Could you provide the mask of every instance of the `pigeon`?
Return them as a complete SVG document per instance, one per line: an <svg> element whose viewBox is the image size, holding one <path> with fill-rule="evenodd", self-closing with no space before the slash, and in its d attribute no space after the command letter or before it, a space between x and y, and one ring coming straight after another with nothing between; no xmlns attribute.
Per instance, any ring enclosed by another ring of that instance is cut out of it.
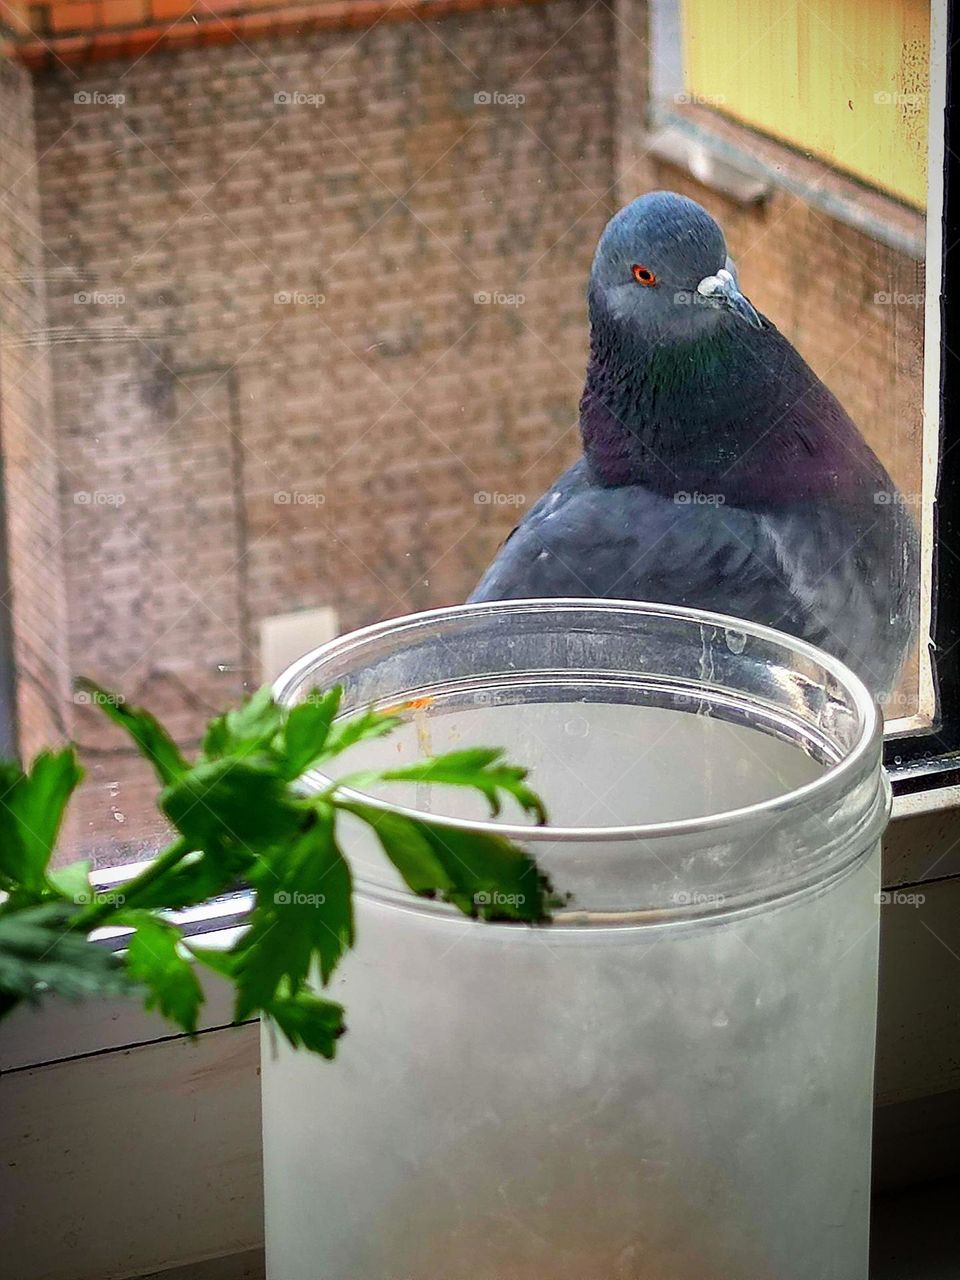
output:
<svg viewBox="0 0 960 1280"><path fill-rule="evenodd" d="M913 643L919 591L918 538L906 502L852 420L787 339L743 295L719 225L700 204L672 192L652 192L635 200L613 216L600 237L589 280L590 353L580 408L582 455L533 506L509 536L470 597L473 602L526 598L605 598L690 606L769 625L815 644L848 664L880 699L891 692ZM813 269L797 287L818 288Z"/></svg>

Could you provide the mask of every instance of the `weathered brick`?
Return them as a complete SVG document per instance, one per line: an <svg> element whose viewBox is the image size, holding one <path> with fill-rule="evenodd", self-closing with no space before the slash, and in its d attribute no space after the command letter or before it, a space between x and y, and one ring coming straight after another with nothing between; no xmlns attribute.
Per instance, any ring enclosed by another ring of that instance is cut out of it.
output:
<svg viewBox="0 0 960 1280"><path fill-rule="evenodd" d="M151 16L159 22L167 23L171 20L181 18L190 12L195 6L196 0L149 0Z"/></svg>
<svg viewBox="0 0 960 1280"><path fill-rule="evenodd" d="M123 26L133 24L141 21L147 17L147 7L146 0L101 0L103 24L109 26Z"/></svg>
<svg viewBox="0 0 960 1280"><path fill-rule="evenodd" d="M97 26L99 22L99 5L93 0L64 0L64 2L55 3L50 6L50 20L53 31L57 33L72 31L87 31Z"/></svg>

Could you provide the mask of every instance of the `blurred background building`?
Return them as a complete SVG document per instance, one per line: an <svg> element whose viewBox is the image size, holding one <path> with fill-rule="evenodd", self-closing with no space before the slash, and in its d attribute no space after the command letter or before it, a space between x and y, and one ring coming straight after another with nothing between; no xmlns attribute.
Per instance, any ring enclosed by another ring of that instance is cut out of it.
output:
<svg viewBox="0 0 960 1280"><path fill-rule="evenodd" d="M0 69L0 419L5 501L6 696L24 753L67 734L80 742L90 774L69 843L102 863L143 856L157 838L150 781L96 708L71 690L74 675L90 674L166 719L187 745L205 720L289 656L344 628L464 598L518 515L578 453L577 408L586 352L585 281L598 234L616 207L650 188L674 188L704 203L723 224L746 294L788 335L861 426L910 502L920 496L929 3L924 0L538 0L277 0L57 0L4 4Z"/></svg>

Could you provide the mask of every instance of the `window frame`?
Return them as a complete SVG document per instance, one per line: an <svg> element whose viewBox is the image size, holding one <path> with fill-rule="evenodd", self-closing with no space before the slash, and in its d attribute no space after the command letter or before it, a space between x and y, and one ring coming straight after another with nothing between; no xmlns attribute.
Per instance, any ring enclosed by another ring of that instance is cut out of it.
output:
<svg viewBox="0 0 960 1280"><path fill-rule="evenodd" d="M942 890L946 881L960 876L960 843L951 813L940 823L935 812L960 806L960 593L951 590L951 561L940 554L941 539L960 542L960 426L960 156L960 131L955 86L957 62L951 43L960 37L960 21L954 11L948 13L944 170L943 245L940 274L939 454L934 517L933 662L940 712L937 727L891 738L886 745L886 759L895 796L894 819L885 839L883 884L887 887L931 884ZM87 1059L97 1056L105 1114L114 1114L118 1089L135 1104L143 1136L161 1132L168 1123L168 1096L148 1089L145 1058L161 1059L186 1038L132 1001L92 1002L76 1007L53 1001L41 1012L7 1025L0 1047L0 1080L37 1077L35 1105L60 1106ZM251 1026L234 1026L229 991L211 977L200 1028L201 1044L226 1046L216 1064L222 1072L255 1072L255 1049L239 1060L237 1040L247 1044L256 1033ZM896 1117L895 1161L904 1163L904 1146L915 1146L929 1165L928 1134L940 1128L948 1145L950 1128L960 1114L956 1094L942 1095L918 1080L924 1091L901 1106L933 1110L932 1121ZM212 901L191 913L190 931L203 932L208 945L228 944L249 910L249 894L238 892ZM69 1199L75 1187L88 1185L89 1169L60 1157L46 1184L48 1193L72 1208L78 1237L89 1236L89 1219L79 1216L86 1203ZM0 743L15 743L9 610L0 611ZM249 1133L237 1137L234 1158L223 1163L227 1170L241 1169L237 1184L252 1203L257 1196L256 1176L241 1177L249 1157ZM199 1107L186 1162L201 1169L213 1124ZM153 1193L143 1205L141 1234L167 1232ZM135 864L94 873L94 885L104 890L135 874ZM190 1094L199 1067L168 1081L168 1091ZM5 522L0 518L0 594L7 594ZM89 1137L89 1117L83 1114L76 1125L78 1151ZM216 1223L221 1206L210 1199L208 1218ZM118 947L122 939L105 935L103 945ZM938 277L928 266L928 288ZM898 958L905 963L911 958L905 949ZM46 1103L36 1101L46 1088Z"/></svg>
<svg viewBox="0 0 960 1280"><path fill-rule="evenodd" d="M934 726L890 737L885 744L884 759L896 798L912 797L911 810L943 807L946 789L956 789L950 804L960 806L960 596L951 586L956 577L947 556L960 563L960 557L949 544L960 546L960 416L960 253L960 157L960 119L958 113L956 40L960 35L960 21L955 5L946 5L943 176L942 236L939 272L927 262L927 289L938 286L940 334L939 347L939 428L933 510L933 553L930 612L930 660L936 698L936 720ZM925 795L929 798L925 806L916 803Z"/></svg>

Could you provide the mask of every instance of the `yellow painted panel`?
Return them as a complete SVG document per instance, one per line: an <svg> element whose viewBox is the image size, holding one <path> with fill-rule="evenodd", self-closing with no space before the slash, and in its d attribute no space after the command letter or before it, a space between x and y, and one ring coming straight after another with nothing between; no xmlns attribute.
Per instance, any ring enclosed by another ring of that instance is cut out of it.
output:
<svg viewBox="0 0 960 1280"><path fill-rule="evenodd" d="M693 100L702 102L822 159L922 209L926 200L930 0L683 0L685 88Z"/></svg>

